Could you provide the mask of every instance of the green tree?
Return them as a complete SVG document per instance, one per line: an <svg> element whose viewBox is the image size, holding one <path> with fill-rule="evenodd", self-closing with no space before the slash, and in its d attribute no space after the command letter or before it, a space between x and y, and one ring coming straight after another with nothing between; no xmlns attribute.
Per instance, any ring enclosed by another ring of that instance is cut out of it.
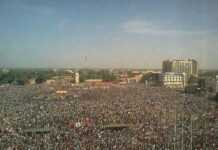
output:
<svg viewBox="0 0 218 150"><path fill-rule="evenodd" d="M44 82L48 79L47 77L43 75L39 75L36 79L36 83L39 84L43 83Z"/></svg>

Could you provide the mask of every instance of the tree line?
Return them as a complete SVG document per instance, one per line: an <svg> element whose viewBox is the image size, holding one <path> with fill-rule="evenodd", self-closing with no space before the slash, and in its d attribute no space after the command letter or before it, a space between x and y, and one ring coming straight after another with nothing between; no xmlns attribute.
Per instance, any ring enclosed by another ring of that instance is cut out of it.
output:
<svg viewBox="0 0 218 150"><path fill-rule="evenodd" d="M62 76L66 75L66 72L62 69L58 70L60 71L55 71L48 69L12 69L6 72L2 70L0 70L0 84L4 84L23 85L27 84L33 79L37 85L44 82L49 79L50 79L55 76ZM81 69L80 71L79 69L80 78L80 82L83 82L88 79L101 79L104 81L112 81L116 80L116 77L108 70L104 69L96 71L97 70L85 69ZM71 74L73 78L74 75L75 74Z"/></svg>

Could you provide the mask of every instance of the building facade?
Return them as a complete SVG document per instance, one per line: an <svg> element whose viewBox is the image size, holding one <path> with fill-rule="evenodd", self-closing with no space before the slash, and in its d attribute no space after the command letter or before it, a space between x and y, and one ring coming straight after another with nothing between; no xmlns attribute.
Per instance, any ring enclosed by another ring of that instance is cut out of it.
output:
<svg viewBox="0 0 218 150"><path fill-rule="evenodd" d="M163 73L169 72L180 73L186 73L186 75L188 78L192 76L193 76L197 77L198 75L198 64L196 60L192 59L187 59L189 60L165 60L163 63Z"/></svg>
<svg viewBox="0 0 218 150"><path fill-rule="evenodd" d="M160 80L162 85L168 88L174 88L181 89L185 88L186 84L186 74L184 73L179 73L169 72L165 72L167 73L162 73L160 76Z"/></svg>

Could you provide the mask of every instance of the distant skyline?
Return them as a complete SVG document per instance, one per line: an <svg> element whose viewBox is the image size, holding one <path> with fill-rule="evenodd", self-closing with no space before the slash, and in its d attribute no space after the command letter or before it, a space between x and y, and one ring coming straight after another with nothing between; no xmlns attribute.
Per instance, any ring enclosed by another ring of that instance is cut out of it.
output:
<svg viewBox="0 0 218 150"><path fill-rule="evenodd" d="M218 1L216 0L117 0L9 0L0 0L0 67L41 68L86 68L90 67L95 68L161 68L162 61L166 59L185 59L192 58L198 61L201 69L218 69Z"/></svg>

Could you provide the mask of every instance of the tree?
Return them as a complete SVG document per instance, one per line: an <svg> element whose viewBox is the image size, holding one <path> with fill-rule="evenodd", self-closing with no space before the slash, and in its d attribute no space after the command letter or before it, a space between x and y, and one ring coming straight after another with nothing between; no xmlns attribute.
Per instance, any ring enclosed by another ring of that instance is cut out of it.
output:
<svg viewBox="0 0 218 150"><path fill-rule="evenodd" d="M215 100L216 101L218 102L218 93L216 93Z"/></svg>
<svg viewBox="0 0 218 150"><path fill-rule="evenodd" d="M27 80L25 79L19 79L15 81L17 85L25 85L27 82Z"/></svg>
<svg viewBox="0 0 218 150"><path fill-rule="evenodd" d="M153 73L151 72L149 72L144 75L143 76L140 82L143 83L145 83L146 79L147 81L151 80L151 79L153 75Z"/></svg>
<svg viewBox="0 0 218 150"><path fill-rule="evenodd" d="M116 78L114 75L107 70L103 70L99 72L99 76L104 80L102 81L114 81Z"/></svg>
<svg viewBox="0 0 218 150"><path fill-rule="evenodd" d="M15 74L11 72L7 73L2 73L0 77L0 84L8 84L6 83L10 84L14 82L15 80Z"/></svg>
<svg viewBox="0 0 218 150"><path fill-rule="evenodd" d="M39 75L36 79L36 83L39 84L40 84L46 81L47 79L47 77L42 75Z"/></svg>

